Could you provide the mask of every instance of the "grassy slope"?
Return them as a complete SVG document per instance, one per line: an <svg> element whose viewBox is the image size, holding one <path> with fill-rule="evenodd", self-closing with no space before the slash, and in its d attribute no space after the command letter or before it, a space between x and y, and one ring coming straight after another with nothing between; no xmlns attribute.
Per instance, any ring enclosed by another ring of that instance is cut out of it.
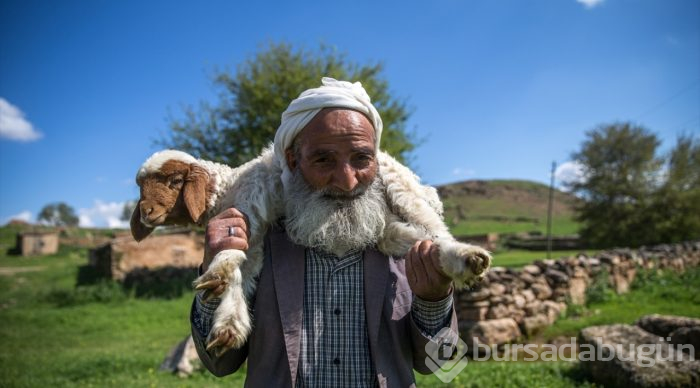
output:
<svg viewBox="0 0 700 388"><path fill-rule="evenodd" d="M510 233L537 231L545 234L546 228L549 187L535 182L514 180L492 180L490 181L469 181L440 186L438 190L445 206L445 218L455 235L478 234L491 232ZM552 230L554 235L568 235L577 233L578 225L573 218L573 207L576 201L574 196L555 190L553 212L553 223Z"/></svg>

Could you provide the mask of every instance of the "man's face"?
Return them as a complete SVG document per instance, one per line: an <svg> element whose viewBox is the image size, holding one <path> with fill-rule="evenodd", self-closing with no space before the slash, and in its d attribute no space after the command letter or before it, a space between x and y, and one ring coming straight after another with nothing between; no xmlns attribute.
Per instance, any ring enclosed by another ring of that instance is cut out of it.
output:
<svg viewBox="0 0 700 388"><path fill-rule="evenodd" d="M291 148L286 151L286 158L289 169L293 170L298 167L302 175L308 184L316 190L324 190L330 194L341 195L354 194L354 190L368 187L376 177L378 167L376 159L374 132L372 124L363 114L356 111L344 109L322 109L297 136L298 152Z"/></svg>

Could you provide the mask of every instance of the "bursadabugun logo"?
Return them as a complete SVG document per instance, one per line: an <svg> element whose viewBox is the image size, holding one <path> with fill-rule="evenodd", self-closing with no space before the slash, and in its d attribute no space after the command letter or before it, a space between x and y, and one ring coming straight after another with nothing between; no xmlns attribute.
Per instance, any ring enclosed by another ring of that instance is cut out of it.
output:
<svg viewBox="0 0 700 388"><path fill-rule="evenodd" d="M438 379L445 383L451 382L468 364L468 360L465 356L467 352L467 345L459 336L459 335L448 327L446 327L439 331L426 345L425 349L427 356L425 360L426 365Z"/></svg>

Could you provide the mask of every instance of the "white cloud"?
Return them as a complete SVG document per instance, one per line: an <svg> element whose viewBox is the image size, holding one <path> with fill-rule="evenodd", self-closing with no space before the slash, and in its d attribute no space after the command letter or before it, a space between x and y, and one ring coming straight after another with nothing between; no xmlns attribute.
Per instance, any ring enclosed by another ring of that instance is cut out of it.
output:
<svg viewBox="0 0 700 388"><path fill-rule="evenodd" d="M26 120L23 112L17 107L13 105L0 96L0 138L6 138L11 140L26 141L31 141L36 140L42 137L42 134L37 131L30 122Z"/></svg>
<svg viewBox="0 0 700 388"><path fill-rule="evenodd" d="M576 0L578 3L583 4L586 9L591 9L603 3L605 1L603 0Z"/></svg>
<svg viewBox="0 0 700 388"><path fill-rule="evenodd" d="M564 185L582 181L584 177L584 170L583 165L575 161L568 161L556 167L555 174L555 179L559 185L564 184Z"/></svg>
<svg viewBox="0 0 700 388"><path fill-rule="evenodd" d="M4 219L5 220L1 223L4 225L13 220L17 220L24 221L30 223L32 222L33 217L31 212L29 211L23 211L15 215L10 216Z"/></svg>
<svg viewBox="0 0 700 388"><path fill-rule="evenodd" d="M94 206L91 208L82 208L78 210L79 224L82 227L98 227L121 228L128 228L128 221L123 221L120 219L124 206L125 202L112 202L106 203L96 199Z"/></svg>
<svg viewBox="0 0 700 388"><path fill-rule="evenodd" d="M452 170L452 175L457 176L471 176L475 175L475 171L474 170L457 167Z"/></svg>

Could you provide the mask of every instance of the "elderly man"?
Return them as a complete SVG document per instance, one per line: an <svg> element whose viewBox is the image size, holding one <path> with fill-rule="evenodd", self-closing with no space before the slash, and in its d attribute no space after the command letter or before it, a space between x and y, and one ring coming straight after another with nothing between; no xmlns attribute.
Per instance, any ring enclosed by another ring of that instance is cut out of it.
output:
<svg viewBox="0 0 700 388"><path fill-rule="evenodd" d="M243 349L231 350L218 357L206 351L205 342L218 301L204 302L198 294L191 310L192 331L200 358L211 372L219 377L234 372L248 359L246 386L292 386L405 387L415 384L413 370L428 374L426 347L444 326L458 331L452 300L451 280L440 270L437 250L430 241L418 241L405 257L390 258L382 255L374 247L383 228L387 209L377 177L378 164L376 157L383 123L361 84L324 78L323 86L303 92L282 115L282 123L275 136L275 154L283 173L285 216L266 236L264 264L253 305L254 329ZM211 220L207 227L207 251L202 266L205 271L214 255L224 249L247 249L245 216L235 209L228 209ZM227 229L233 225L238 232L231 236Z"/></svg>

